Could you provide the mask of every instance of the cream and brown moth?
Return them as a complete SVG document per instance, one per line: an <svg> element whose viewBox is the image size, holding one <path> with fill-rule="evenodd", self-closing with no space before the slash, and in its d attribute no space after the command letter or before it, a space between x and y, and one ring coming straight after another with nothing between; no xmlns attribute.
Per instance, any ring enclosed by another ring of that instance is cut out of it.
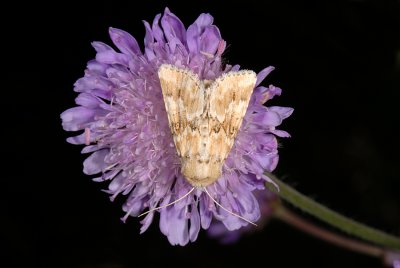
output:
<svg viewBox="0 0 400 268"><path fill-rule="evenodd" d="M190 70L163 63L158 70L161 87L170 127L177 152L181 161L181 172L187 180L193 187L200 188L206 187L214 182L221 176L223 164L233 146L235 138L240 128L248 106L257 78L253 71L244 70L227 72L214 80L202 80Z"/></svg>

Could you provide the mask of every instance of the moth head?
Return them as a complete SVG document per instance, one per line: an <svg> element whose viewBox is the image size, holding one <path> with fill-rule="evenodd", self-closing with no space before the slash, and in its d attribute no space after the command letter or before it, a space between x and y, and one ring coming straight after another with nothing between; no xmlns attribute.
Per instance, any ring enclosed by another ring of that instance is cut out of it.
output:
<svg viewBox="0 0 400 268"><path fill-rule="evenodd" d="M184 176L191 185L195 187L205 187L213 183L221 176L222 172L222 162L214 159L208 159L204 161L192 157L190 158L181 158L181 171Z"/></svg>

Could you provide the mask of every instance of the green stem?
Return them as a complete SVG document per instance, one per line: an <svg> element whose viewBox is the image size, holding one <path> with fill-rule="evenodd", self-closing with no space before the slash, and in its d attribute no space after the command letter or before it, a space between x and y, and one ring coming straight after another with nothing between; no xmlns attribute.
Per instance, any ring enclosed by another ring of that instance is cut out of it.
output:
<svg viewBox="0 0 400 268"><path fill-rule="evenodd" d="M400 250L400 238L388 234L379 230L370 227L343 216L336 212L324 206L305 196L281 181L272 174L267 172L267 176L274 180L278 185L281 190L277 191L272 184L267 183L267 187L278 194L283 199L302 210L327 223L349 234L367 241L389 248Z"/></svg>
<svg viewBox="0 0 400 268"><path fill-rule="evenodd" d="M308 234L323 240L340 247L357 252L371 256L381 258L385 257L385 250L381 247L354 240L354 239L343 236L322 228L302 218L289 210L282 205L278 205L275 210L273 214L276 218L281 220L294 227Z"/></svg>

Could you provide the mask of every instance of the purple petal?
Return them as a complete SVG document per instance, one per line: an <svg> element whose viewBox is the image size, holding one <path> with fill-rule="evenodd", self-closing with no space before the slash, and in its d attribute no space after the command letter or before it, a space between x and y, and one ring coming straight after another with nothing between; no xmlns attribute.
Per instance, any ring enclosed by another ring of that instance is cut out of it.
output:
<svg viewBox="0 0 400 268"><path fill-rule="evenodd" d="M170 12L168 8L166 8L164 14L164 15L161 20L161 24L163 28L166 39L170 42L171 41L175 38L177 38L182 44L186 43L186 31L184 26L180 19Z"/></svg>
<svg viewBox="0 0 400 268"><path fill-rule="evenodd" d="M85 128L85 127L88 122L93 121L93 119L96 113L96 111L92 109L84 107L78 106L80 107L75 107L67 110L65 111L61 114L62 124L64 130L71 131L77 131Z"/></svg>
<svg viewBox="0 0 400 268"><path fill-rule="evenodd" d="M192 210L190 213L190 228L189 233L190 241L192 241L192 242L196 240L199 232L200 230L200 216L197 207L198 206L192 205Z"/></svg>
<svg viewBox="0 0 400 268"><path fill-rule="evenodd" d="M106 167L106 163L104 161L105 156L109 153L109 149L104 149L93 153L87 158L85 160L83 164L84 166L83 172L88 175L91 175L99 173Z"/></svg>
<svg viewBox="0 0 400 268"><path fill-rule="evenodd" d="M231 231L236 230L242 227L245 222L235 216L230 214L224 210L220 209L219 210L221 215L224 215L224 219L222 221L226 228ZM235 206L238 204L232 204L226 196L222 196L220 202L222 206L231 211L233 211L232 207L233 205Z"/></svg>
<svg viewBox="0 0 400 268"><path fill-rule="evenodd" d="M269 131L279 137L286 138L291 137L289 133L285 131L281 130L273 129L275 130L271 130Z"/></svg>
<svg viewBox="0 0 400 268"><path fill-rule="evenodd" d="M271 99L276 95L280 96L282 91L279 87L276 87L272 85L269 85L268 91L269 99Z"/></svg>
<svg viewBox="0 0 400 268"><path fill-rule="evenodd" d="M201 52L205 52L211 54L215 54L218 48L219 43L221 39L221 36L219 30L216 26L212 25L207 27L202 35L201 34L200 41L200 50Z"/></svg>
<svg viewBox="0 0 400 268"><path fill-rule="evenodd" d="M108 66L105 64L100 63L95 60L90 60L87 64L87 71L91 73L92 74L100 75L101 76L105 74L105 70L106 70Z"/></svg>
<svg viewBox="0 0 400 268"><path fill-rule="evenodd" d="M212 220L212 213L209 208L209 197L204 194L203 193L200 197L200 203L199 201L200 211L201 227L204 229L208 229Z"/></svg>
<svg viewBox="0 0 400 268"><path fill-rule="evenodd" d="M275 112L279 114L282 120L287 118L293 113L294 109L289 107L272 106L268 108L270 109L268 110Z"/></svg>
<svg viewBox="0 0 400 268"><path fill-rule="evenodd" d="M154 213L150 213L140 222L142 225L142 226L140 230L140 234L144 233L148 228L152 222L153 221Z"/></svg>
<svg viewBox="0 0 400 268"><path fill-rule="evenodd" d="M274 185L274 186L279 192L279 187L278 185L274 180L263 174L260 174L259 176L266 181Z"/></svg>
<svg viewBox="0 0 400 268"><path fill-rule="evenodd" d="M114 50L110 46L102 42L95 41L91 43L93 47L96 51L97 52L99 53L110 50Z"/></svg>
<svg viewBox="0 0 400 268"><path fill-rule="evenodd" d="M256 87L265 79L267 75L275 69L273 66L270 66L266 68L261 71L257 74L257 81L255 87Z"/></svg>
<svg viewBox="0 0 400 268"><path fill-rule="evenodd" d="M149 62L151 62L156 59L157 59L157 57L153 50L152 50L147 47L145 49L145 54Z"/></svg>
<svg viewBox="0 0 400 268"><path fill-rule="evenodd" d="M109 50L105 51L97 53L96 58L97 61L101 63L110 64L120 64L126 66L130 65L129 64L129 60L130 58L126 54L118 53L113 50Z"/></svg>
<svg viewBox="0 0 400 268"><path fill-rule="evenodd" d="M81 151L82 154L90 153L96 151L97 151L104 148L104 146L101 146L97 144L93 145L89 145L84 147ZM90 137L90 142L94 142L92 141L96 139L92 137L92 134Z"/></svg>
<svg viewBox="0 0 400 268"><path fill-rule="evenodd" d="M184 246L189 242L189 238L188 223L186 218L182 215L185 210L179 209L177 210L173 207L165 211L161 211L160 216L160 228L167 237L171 245L179 245Z"/></svg>
<svg viewBox="0 0 400 268"><path fill-rule="evenodd" d="M200 35L203 34L204 30L206 27L211 25L213 21L213 17L212 16L208 14L202 13L196 20L193 24L188 27L187 33L186 35L187 39L187 43L189 50L192 54L196 54L199 53L200 49L200 45L201 39ZM207 48L202 50L204 52L212 53L213 54L215 52L208 52ZM219 31L217 27L216 31L218 32L217 36L219 33ZM211 38L207 38L212 40L212 36ZM213 32L210 34L214 34ZM220 36L219 34L219 38L220 40ZM203 46L205 46L204 43Z"/></svg>
<svg viewBox="0 0 400 268"><path fill-rule="evenodd" d="M114 86L112 82L106 78L105 77L93 76L86 76L84 77L79 79L75 82L74 87L74 91L79 92L88 92L95 89L99 89L105 91L110 91Z"/></svg>
<svg viewBox="0 0 400 268"><path fill-rule="evenodd" d="M188 48L190 53L195 54L197 54L199 51L199 44L200 30L198 26L194 24L192 25L190 25L187 31L187 42Z"/></svg>
<svg viewBox="0 0 400 268"><path fill-rule="evenodd" d="M84 133L73 137L71 137L67 138L66 142L73 144L84 144L85 142L85 135Z"/></svg>
<svg viewBox="0 0 400 268"><path fill-rule="evenodd" d="M146 21L143 20L143 21L145 28L146 33L145 34L144 42L145 48L149 46L154 43L154 37L151 28L150 24Z"/></svg>
<svg viewBox="0 0 400 268"><path fill-rule="evenodd" d="M272 111L268 111L264 113L259 113L254 116L253 118L253 122L256 124L263 126L276 126L280 125L282 121L281 116L277 113Z"/></svg>
<svg viewBox="0 0 400 268"><path fill-rule="evenodd" d="M154 37L159 43L163 44L165 43L163 30L161 28L159 25L159 21L161 16L161 14L157 14L154 20L153 21L152 28L152 32L154 36Z"/></svg>
<svg viewBox="0 0 400 268"><path fill-rule="evenodd" d="M262 168L271 172L272 171L275 169L279 160L279 155L278 157L277 153L270 153L270 154L266 156L265 154L255 154L252 156L262 167Z"/></svg>
<svg viewBox="0 0 400 268"><path fill-rule="evenodd" d="M207 26L212 24L214 19L213 18L209 13L203 13L199 15L199 16L194 23L195 24L201 29L205 28Z"/></svg>
<svg viewBox="0 0 400 268"><path fill-rule="evenodd" d="M106 70L106 74L109 80L113 82L113 83L117 85L120 84L124 85L125 84L128 82L132 81L133 79L132 73L125 67L120 65L116 65L111 68L109 68Z"/></svg>
<svg viewBox="0 0 400 268"><path fill-rule="evenodd" d="M125 176L124 177L122 173L120 173L112 180L108 187L110 193L114 193L114 194L119 192L119 188L120 190L124 184L126 179Z"/></svg>
<svg viewBox="0 0 400 268"><path fill-rule="evenodd" d="M89 108L97 108L101 102L100 102L98 98L95 97L91 94L86 93L82 93L78 95L79 96L75 99L75 103L82 106Z"/></svg>
<svg viewBox="0 0 400 268"><path fill-rule="evenodd" d="M141 54L141 52L138 44L136 40L133 36L126 32L122 30L115 28L110 27L109 29L109 33L111 38L113 42L118 48L119 50L125 54L132 55Z"/></svg>

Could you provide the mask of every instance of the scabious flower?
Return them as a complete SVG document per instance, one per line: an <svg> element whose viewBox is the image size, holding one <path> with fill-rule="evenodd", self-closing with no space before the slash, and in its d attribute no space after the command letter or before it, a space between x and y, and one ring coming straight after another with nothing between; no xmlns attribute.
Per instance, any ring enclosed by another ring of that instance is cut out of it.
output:
<svg viewBox="0 0 400 268"><path fill-rule="evenodd" d="M201 14L194 23L186 29L180 20L166 8L164 14L158 14L151 25L144 21L146 32L142 51L136 40L127 32L113 28L109 29L110 36L118 51L101 42L92 42L97 53L95 59L88 62L84 77L76 81L74 90L79 93L76 102L78 106L65 111L61 115L63 128L68 131L85 131L81 134L67 139L71 144L86 144L82 152L91 154L84 162L84 173L90 175L99 174L94 181L111 181L107 191L113 200L120 194L128 196L123 208L126 213L122 220L125 221L130 216L137 216L146 210L167 204L185 195L192 187L180 173L180 161L175 148L169 127L157 71L161 64L168 63L176 66L189 68L203 79L213 80L226 72L239 69L239 66L224 65L221 56L225 47L225 42L221 37L219 29L213 23L213 17L208 14ZM292 113L292 108L278 107L264 107L263 103L281 93L281 89L273 86L265 87L258 85L274 68L268 67L257 74L257 83L240 130L230 153L224 164L222 176L214 183L207 187L207 191L221 204L227 209L251 221L257 221L260 216L260 207L252 191L264 190L264 182L270 180L262 173L274 170L278 161L277 140L275 136L289 137L287 132L275 128ZM159 209L161 232L167 236L170 243L184 245L191 241L196 241L200 228L208 229L213 219L221 222L229 230L235 230L247 225L248 223L220 208L201 190L197 189L181 201L165 208ZM141 234L149 227L156 212L151 212L142 220Z"/></svg>

